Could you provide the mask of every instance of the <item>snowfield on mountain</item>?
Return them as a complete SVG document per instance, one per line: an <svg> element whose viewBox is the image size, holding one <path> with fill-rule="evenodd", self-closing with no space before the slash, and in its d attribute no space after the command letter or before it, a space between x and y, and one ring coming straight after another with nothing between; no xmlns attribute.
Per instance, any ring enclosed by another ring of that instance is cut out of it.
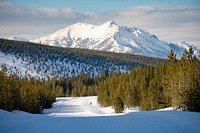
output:
<svg viewBox="0 0 200 133"><path fill-rule="evenodd" d="M12 40L21 41L28 42L30 41L26 39L21 37L9 37L4 39Z"/></svg>
<svg viewBox="0 0 200 133"><path fill-rule="evenodd" d="M70 133L81 133L79 132L88 133L147 133L145 132L152 133L199 133L200 129L200 113L179 111L174 111L169 108L157 111L150 111L138 112L138 108L126 110L126 113L120 114L114 114L112 107L103 108L98 105L96 96L92 96L90 97L78 97L62 98L58 98L51 109L45 109L43 114L32 114L20 111L8 112L0 109L0 132L3 133L56 133L61 133L65 132Z"/></svg>
<svg viewBox="0 0 200 133"><path fill-rule="evenodd" d="M187 43L183 42L179 43L170 43L163 41L159 40L154 34L151 34L146 31L136 27L130 28L125 26L121 26L117 25L114 21L109 21L101 25L96 26L91 24L79 23L69 26L58 31L52 34L38 39L32 40L32 42L39 43L47 45L54 46L73 48L80 48L98 50L104 51L108 51L120 53L127 53L136 54L154 57L158 57L167 58L170 50L172 49L176 51L177 57L181 57L184 52L184 48L189 49L190 46L192 46L194 50L196 55L198 55L200 50L196 47Z"/></svg>

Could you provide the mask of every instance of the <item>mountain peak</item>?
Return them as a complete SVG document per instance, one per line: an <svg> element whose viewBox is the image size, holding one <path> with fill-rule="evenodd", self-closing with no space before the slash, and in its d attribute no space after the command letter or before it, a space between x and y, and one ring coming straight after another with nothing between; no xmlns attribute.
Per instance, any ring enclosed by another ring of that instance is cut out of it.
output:
<svg viewBox="0 0 200 133"><path fill-rule="evenodd" d="M155 57L162 57L166 58L170 50L172 49L177 51L177 57L183 56L182 55L186 46L187 45L181 45L169 43L158 39L155 35L151 34L146 31L136 27L132 28L127 27L118 25L112 20L106 22L101 25L96 26L91 24L79 23L72 25L68 27L64 30L58 31L48 36L34 40L33 42L44 44L52 46L57 46L75 48L80 48L97 50L106 51L114 51L120 53L128 53L137 54ZM194 48L195 52L198 48Z"/></svg>
<svg viewBox="0 0 200 133"><path fill-rule="evenodd" d="M105 22L104 25L113 26L113 25L118 26L117 23L116 23L112 20Z"/></svg>

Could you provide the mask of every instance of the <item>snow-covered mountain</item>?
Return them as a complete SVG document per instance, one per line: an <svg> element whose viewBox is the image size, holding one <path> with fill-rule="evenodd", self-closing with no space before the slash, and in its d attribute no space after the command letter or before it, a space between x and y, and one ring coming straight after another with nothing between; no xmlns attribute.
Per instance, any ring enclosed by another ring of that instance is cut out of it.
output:
<svg viewBox="0 0 200 133"><path fill-rule="evenodd" d="M21 37L7 37L9 38L5 38L9 40L22 41L28 42L29 40L26 39Z"/></svg>
<svg viewBox="0 0 200 133"><path fill-rule="evenodd" d="M38 39L32 40L32 42L39 43L52 46L56 46L74 48L80 48L97 50L106 51L112 51L120 53L129 53L149 56L156 57L160 57L167 58L168 54L171 49L175 50L177 54L177 57L181 57L184 51L184 49L190 47L190 45L186 43L180 43L178 44L165 42L158 39L155 35L151 34L144 30L135 27L131 28L125 26L121 26L117 25L114 21L109 21L101 25L96 26L91 24L78 23L67 27L60 30L48 36L43 37ZM197 47L193 46L196 54L199 54L199 50Z"/></svg>

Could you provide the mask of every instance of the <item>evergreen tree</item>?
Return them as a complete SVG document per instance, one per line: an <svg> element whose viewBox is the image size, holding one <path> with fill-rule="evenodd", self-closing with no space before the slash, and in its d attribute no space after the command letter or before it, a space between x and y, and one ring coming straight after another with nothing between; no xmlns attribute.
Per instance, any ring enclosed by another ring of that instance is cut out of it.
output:
<svg viewBox="0 0 200 133"><path fill-rule="evenodd" d="M68 97L72 96L71 95L69 89L67 89L66 92L65 96Z"/></svg>
<svg viewBox="0 0 200 133"><path fill-rule="evenodd" d="M114 106L115 113L122 113L124 110L124 104L121 98L120 97L116 97L114 101L113 107Z"/></svg>

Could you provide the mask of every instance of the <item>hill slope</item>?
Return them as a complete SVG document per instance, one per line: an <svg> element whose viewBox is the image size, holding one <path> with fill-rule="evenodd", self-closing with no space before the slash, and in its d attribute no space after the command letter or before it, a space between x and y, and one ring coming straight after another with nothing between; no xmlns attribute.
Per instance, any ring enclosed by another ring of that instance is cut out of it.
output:
<svg viewBox="0 0 200 133"><path fill-rule="evenodd" d="M137 66L152 65L154 66L158 63L166 63L165 59L154 58L148 57L129 54L121 54L110 52L106 52L90 50L82 49L70 49L58 47L54 47L27 42L13 41L0 39L0 65L6 64L8 73L20 75L18 76L23 77L37 77L41 78L56 77L62 77L78 75L84 73L93 76L100 74L105 71L114 72L128 72L133 68Z"/></svg>
<svg viewBox="0 0 200 133"><path fill-rule="evenodd" d="M167 58L168 54L171 49L175 50L177 54L177 57L181 57L184 52L184 49L187 48L187 49L191 46L187 43L183 42L178 44L165 42L158 39L155 35L151 34L146 31L136 27L130 28L131 27L121 26L117 25L114 21L109 21L101 25L96 26L91 24L79 23L72 25L57 31L51 35L43 37L38 39L32 40L32 42L39 43L52 46L56 46L72 48L80 48L98 50L104 51L108 51L120 53L129 53L142 55L154 57L158 57ZM196 46L192 46L196 54L199 54L199 50Z"/></svg>

